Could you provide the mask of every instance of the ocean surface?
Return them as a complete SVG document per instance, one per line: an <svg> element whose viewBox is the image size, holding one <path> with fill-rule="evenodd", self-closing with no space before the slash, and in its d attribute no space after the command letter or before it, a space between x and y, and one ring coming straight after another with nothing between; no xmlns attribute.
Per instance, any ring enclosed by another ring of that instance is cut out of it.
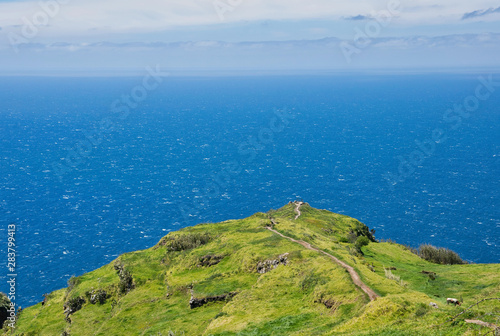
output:
<svg viewBox="0 0 500 336"><path fill-rule="evenodd" d="M474 99L478 85L482 85L477 75L422 75L393 76L359 75L222 78L185 78L165 77L156 89L140 89L144 78L84 78L0 77L0 258L2 265L0 291L7 292L7 225L16 224L17 264L16 302L24 307L43 300L42 294L64 287L71 275L80 275L110 262L122 253L150 247L170 231L202 222L215 222L246 217L254 213L280 207L291 200L302 199L314 206L355 217L376 230L376 237L416 246L428 243L457 250L463 258L473 262L500 262L500 164L500 85L485 99L486 91L480 91L482 99ZM500 75L494 74L492 79L500 82ZM135 100L126 100L131 93Z"/></svg>

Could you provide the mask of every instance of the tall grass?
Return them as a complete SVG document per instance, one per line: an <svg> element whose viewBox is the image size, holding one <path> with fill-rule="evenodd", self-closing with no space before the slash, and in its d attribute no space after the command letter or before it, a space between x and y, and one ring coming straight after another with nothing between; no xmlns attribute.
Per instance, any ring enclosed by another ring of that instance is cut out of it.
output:
<svg viewBox="0 0 500 336"><path fill-rule="evenodd" d="M400 278L401 277L392 273L391 269L387 268L384 268L386 278L392 280L396 281L398 284L404 287L408 286L407 285L407 283Z"/></svg>

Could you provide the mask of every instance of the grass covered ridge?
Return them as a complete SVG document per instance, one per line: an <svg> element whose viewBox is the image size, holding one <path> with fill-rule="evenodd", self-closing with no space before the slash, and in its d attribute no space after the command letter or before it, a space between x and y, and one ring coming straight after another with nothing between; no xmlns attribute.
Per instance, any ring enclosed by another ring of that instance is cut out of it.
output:
<svg viewBox="0 0 500 336"><path fill-rule="evenodd" d="M465 323L464 319L478 319L499 325L500 305L496 300L487 301L464 314L455 321L436 327L478 300L489 297L500 297L500 264L441 265L424 260L402 245L375 242L372 232L356 219L303 205L300 217L295 221L294 203L279 209L242 219L213 224L202 224L170 233L151 249L124 254L108 265L70 280L69 287L49 294L44 302L21 311L16 329L3 328L4 335L207 335L466 335L485 334L489 329L473 324ZM320 253L309 250L266 229L273 218L275 230L287 236L307 242L354 267L364 282L382 297L370 302L365 293L356 287L347 271ZM257 273L257 264L265 261L277 267L263 274ZM465 300L462 308L445 304L447 296ZM200 307L190 309L191 298L197 299L212 298ZM286 263L273 262L286 253ZM437 303L438 310L429 306L430 302Z"/></svg>

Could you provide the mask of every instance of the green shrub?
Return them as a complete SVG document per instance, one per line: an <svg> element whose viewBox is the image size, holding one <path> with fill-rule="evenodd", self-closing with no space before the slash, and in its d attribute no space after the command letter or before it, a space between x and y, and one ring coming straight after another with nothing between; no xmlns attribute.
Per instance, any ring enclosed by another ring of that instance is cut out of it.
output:
<svg viewBox="0 0 500 336"><path fill-rule="evenodd" d="M415 312L415 316L420 317L424 316L428 311L430 307L423 303L419 303Z"/></svg>
<svg viewBox="0 0 500 336"><path fill-rule="evenodd" d="M8 311L10 308L10 300L9 300L7 295L1 292L0 293L0 329L5 328L5 331L8 327L8 325L10 321L7 319L9 315Z"/></svg>
<svg viewBox="0 0 500 336"><path fill-rule="evenodd" d="M300 250L290 251L288 258L289 256L289 259L303 259L302 252Z"/></svg>
<svg viewBox="0 0 500 336"><path fill-rule="evenodd" d="M352 256L356 257L361 258L363 257L363 253L360 248L359 248L356 246L347 246L346 249L348 253ZM355 259L353 257L353 262L356 263Z"/></svg>
<svg viewBox="0 0 500 336"><path fill-rule="evenodd" d="M344 243L349 243L349 239L347 237L343 237L343 236L339 238L339 242Z"/></svg>
<svg viewBox="0 0 500 336"><path fill-rule="evenodd" d="M348 243L349 242L354 244L356 241L358 237L356 233L354 232L350 232L347 236Z"/></svg>
<svg viewBox="0 0 500 336"><path fill-rule="evenodd" d="M355 233L357 237L362 236L363 236L367 237L370 241L374 242L376 241L374 237L375 230L371 230L364 224L358 221L354 224L353 231Z"/></svg>
<svg viewBox="0 0 500 336"><path fill-rule="evenodd" d="M326 283L326 280L323 278L318 274L314 272L310 272L312 273L307 273L300 283L300 288L304 291L309 291L313 289L317 285Z"/></svg>
<svg viewBox="0 0 500 336"><path fill-rule="evenodd" d="M10 300L9 300L7 295L2 292L0 292L0 309L3 309L8 310L10 307Z"/></svg>
<svg viewBox="0 0 500 336"><path fill-rule="evenodd" d="M435 263L447 265L460 264L465 264L468 263L461 259L459 255L455 252L449 249L445 248L438 248L429 244L422 244L415 253L425 260Z"/></svg>
<svg viewBox="0 0 500 336"><path fill-rule="evenodd" d="M223 274L219 273L215 273L211 275L206 279L206 281L210 281L215 279L218 278L223 277Z"/></svg>
<svg viewBox="0 0 500 336"><path fill-rule="evenodd" d="M210 241L211 237L209 233L194 233L192 234L186 234L182 235L170 236L165 237L160 244L161 245L166 246L167 250L172 251L182 251L186 250L193 249L206 244Z"/></svg>
<svg viewBox="0 0 500 336"><path fill-rule="evenodd" d="M419 255L419 250L408 245L402 244L404 245L402 245L404 249L413 253L417 255ZM396 244L395 242L392 243Z"/></svg>
<svg viewBox="0 0 500 336"><path fill-rule="evenodd" d="M355 243L355 246L359 249L364 246L368 245L370 242L370 241L367 237L363 236L359 236L361 237L358 237Z"/></svg>

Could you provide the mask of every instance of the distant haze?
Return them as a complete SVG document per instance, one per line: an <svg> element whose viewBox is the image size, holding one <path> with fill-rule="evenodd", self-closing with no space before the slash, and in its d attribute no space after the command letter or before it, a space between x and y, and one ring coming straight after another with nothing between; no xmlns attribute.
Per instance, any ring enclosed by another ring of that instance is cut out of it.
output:
<svg viewBox="0 0 500 336"><path fill-rule="evenodd" d="M177 0L164 1L148 0L138 2L110 0L69 1L65 0L25 1L0 1L0 72L5 75L14 74L128 74L141 71L147 65L159 65L165 70L181 73L268 71L308 71L331 70L402 69L500 68L500 9L496 1L419 1L418 5L398 0L349 2L325 0L274 1L252 0L199 0L195 1Z"/></svg>

